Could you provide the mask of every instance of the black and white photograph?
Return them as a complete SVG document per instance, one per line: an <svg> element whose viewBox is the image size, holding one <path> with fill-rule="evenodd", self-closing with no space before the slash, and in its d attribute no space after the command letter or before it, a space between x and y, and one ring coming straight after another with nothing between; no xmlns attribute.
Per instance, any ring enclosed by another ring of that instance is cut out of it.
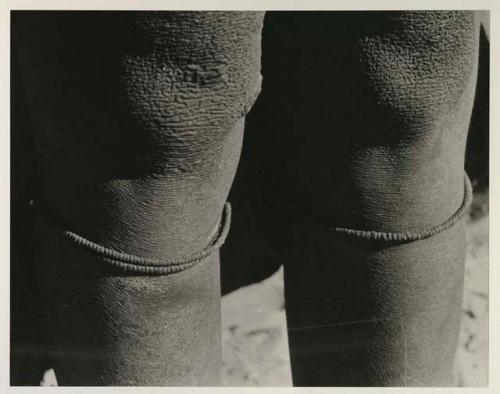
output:
<svg viewBox="0 0 500 394"><path fill-rule="evenodd" d="M70 6L57 8L9 7L9 104L10 166L9 253L5 263L8 276L8 386L282 387L490 387L493 377L491 371L489 210L490 150L490 41L490 9L455 2L457 7L372 9L199 8L129 7L125 1L107 9Z"/></svg>

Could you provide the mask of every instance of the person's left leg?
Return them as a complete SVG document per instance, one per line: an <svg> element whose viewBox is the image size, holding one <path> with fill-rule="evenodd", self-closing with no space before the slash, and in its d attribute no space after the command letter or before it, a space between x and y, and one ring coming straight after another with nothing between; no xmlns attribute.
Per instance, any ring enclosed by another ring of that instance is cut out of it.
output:
<svg viewBox="0 0 500 394"><path fill-rule="evenodd" d="M270 171L280 172L275 181L280 191L269 197L277 204L288 205L290 220L282 226L287 238L284 249L286 309L294 385L355 385L452 385L451 372L459 328L464 256L464 214L471 197L470 185L464 173L464 150L475 88L478 51L478 25L472 12L429 12L269 13L264 33L263 92L269 107L267 132L277 141Z"/></svg>

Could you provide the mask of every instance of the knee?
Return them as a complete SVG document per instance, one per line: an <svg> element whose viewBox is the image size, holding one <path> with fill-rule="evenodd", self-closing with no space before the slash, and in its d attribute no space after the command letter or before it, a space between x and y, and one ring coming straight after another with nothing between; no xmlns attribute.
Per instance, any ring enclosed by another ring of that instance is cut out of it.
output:
<svg viewBox="0 0 500 394"><path fill-rule="evenodd" d="M243 118L254 102L260 90L260 31L262 23L262 13L248 12L170 12L166 13L139 13L134 21L134 29L122 37L129 42L127 51L121 55L117 78L120 104L120 110L127 114L127 119L143 142L152 145L149 154L158 158L156 171L195 172L204 166L217 165L214 160L220 159L221 152L217 152L228 138L227 134L231 132L241 135Z"/></svg>
<svg viewBox="0 0 500 394"><path fill-rule="evenodd" d="M279 138L281 154L289 176L281 176L278 180L297 205L302 206L316 216L343 227L396 231L436 225L448 219L462 205L464 186L463 162L466 138L475 90L478 43L478 26L474 13L463 11L449 12L435 11L409 12L330 13L299 15L291 22L277 16L275 31L281 35L272 42L274 51L268 50L268 68L264 57L267 86L286 112L286 116L275 117L273 127L281 131L286 130L286 138ZM290 30L299 37L293 45L285 42ZM304 53L303 59L296 59L295 53Z"/></svg>
<svg viewBox="0 0 500 394"><path fill-rule="evenodd" d="M362 78L367 87L367 92L372 98L380 117L395 129L396 142L407 141L412 138L419 139L422 135L438 131L439 125L450 121L450 117L457 115L457 108L465 103L470 107L474 94L478 48L478 24L473 11L409 11L385 13L380 16L374 16L372 24L382 26L373 32L368 29L358 40Z"/></svg>
<svg viewBox="0 0 500 394"><path fill-rule="evenodd" d="M389 229L427 228L444 222L456 212L464 202L464 156L466 140L475 92L478 52L478 24L473 12L463 11L385 13L383 18L387 24L387 31L368 32L359 41L362 76L367 94L367 112L373 114L374 126L366 125L371 135L362 134L351 164L357 186L353 192L366 208L365 217L381 216L383 220L365 220L366 224Z"/></svg>
<svg viewBox="0 0 500 394"><path fill-rule="evenodd" d="M260 34L263 12L58 12L17 14L13 23L15 27L16 56L22 64L25 86L28 91L30 114L34 123L34 139L40 161L42 192L55 212L67 222L71 230L103 245L124 244L126 251L151 256L162 253L160 244L181 245L179 254L204 248L220 218L239 158L245 115L260 90Z"/></svg>
<svg viewBox="0 0 500 394"><path fill-rule="evenodd" d="M79 173L79 178L121 178L194 171L202 165L213 165L217 155L213 151L221 148L228 133L234 129L255 100L260 88L260 32L263 14L258 12L154 12L38 13L17 14L13 21L17 57L21 63L35 126L35 139L40 156L56 175L66 172Z"/></svg>

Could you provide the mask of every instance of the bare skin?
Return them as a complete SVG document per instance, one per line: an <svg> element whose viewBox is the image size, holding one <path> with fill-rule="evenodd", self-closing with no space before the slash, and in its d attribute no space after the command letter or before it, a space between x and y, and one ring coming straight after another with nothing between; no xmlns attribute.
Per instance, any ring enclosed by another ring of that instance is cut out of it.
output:
<svg viewBox="0 0 500 394"><path fill-rule="evenodd" d="M146 275L121 271L108 266L101 256L91 253L62 236L63 231L70 231L108 249L156 261L185 259L207 248L223 215L223 209L239 158L245 116L260 90L260 35L263 13L205 12L156 12L134 13L20 13L15 23L16 55L24 66L22 76L31 117L40 179L42 212L49 213L50 218L40 216L37 221L38 261L48 302L46 318L49 351L61 385L221 385L219 253L214 253L194 267L174 275Z"/></svg>
<svg viewBox="0 0 500 394"><path fill-rule="evenodd" d="M444 231L418 241L371 241L364 236L346 236L330 229L338 227L359 230L373 230L385 233L419 232L445 223L456 214L466 199L464 183L464 152L476 83L479 25L472 12L354 12L350 13L273 14L263 38L274 51L264 51L265 102L260 104L267 122L264 132L270 134L269 141L280 141L269 148L267 172L276 174L270 195L276 207L285 205L281 243L285 277L286 305L294 385L445 386L452 384L452 369L459 326L464 256L464 229L462 220Z"/></svg>
<svg viewBox="0 0 500 394"><path fill-rule="evenodd" d="M245 117L259 94L262 12L211 12L107 13L27 13L14 16L13 40L32 128L41 198L38 203L48 215L36 217L37 259L47 306L45 318L48 350L61 385L221 385L219 252L191 268L172 275L146 275L122 271L64 237L67 230L108 249L157 261L183 259L208 247L216 232L239 160ZM326 228L339 227L386 232L418 231L445 223L464 203L463 157L477 73L478 24L472 12L324 13L270 13L266 22L263 53L264 93L255 109L261 117L258 141L265 177L260 180L266 205L283 208L268 211L277 231L268 231L266 236L285 263L286 305L294 385L375 385L380 386L449 385L458 331L463 274L463 221L422 240L406 242L377 242L340 236Z"/></svg>

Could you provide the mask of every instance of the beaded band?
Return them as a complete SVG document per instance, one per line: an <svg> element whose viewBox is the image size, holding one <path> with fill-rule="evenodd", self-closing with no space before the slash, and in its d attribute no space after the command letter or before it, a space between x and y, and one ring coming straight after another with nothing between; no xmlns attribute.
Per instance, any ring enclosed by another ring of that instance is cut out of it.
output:
<svg viewBox="0 0 500 394"><path fill-rule="evenodd" d="M88 251L99 256L100 259L115 267L131 273L162 275L166 275L178 273L194 266L204 260L220 248L223 244L228 234L231 220L231 206L227 202L224 207L222 218L215 235L207 247L200 251L189 256L173 260L166 260L150 259L121 252L108 248L104 247L70 231L64 231L63 235L76 244Z"/></svg>
<svg viewBox="0 0 500 394"><path fill-rule="evenodd" d="M400 242L407 242L416 241L428 238L436 234L444 231L450 228L463 218L472 202L473 192L471 183L466 173L464 173L464 198L461 206L450 218L440 225L425 229L416 231L386 232L374 230L364 230L339 227L325 225L306 215L298 212L298 215L308 221L314 221L315 224L319 224L326 227L327 231L346 237L360 239L377 241Z"/></svg>

